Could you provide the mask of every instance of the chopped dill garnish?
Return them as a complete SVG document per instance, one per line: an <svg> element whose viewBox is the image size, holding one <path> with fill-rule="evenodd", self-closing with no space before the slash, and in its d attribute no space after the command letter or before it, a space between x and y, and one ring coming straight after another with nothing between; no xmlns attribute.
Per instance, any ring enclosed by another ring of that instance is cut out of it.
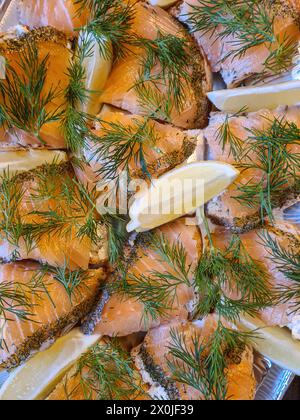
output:
<svg viewBox="0 0 300 420"><path fill-rule="evenodd" d="M133 367L133 362L129 354L121 348L116 339L108 343L100 343L92 347L91 350L82 356L77 365L76 375L80 376L80 386L84 394L85 400L107 400L134 399L144 393L141 388ZM74 390L69 393L71 397Z"/></svg>
<svg viewBox="0 0 300 420"><path fill-rule="evenodd" d="M54 99L61 95L59 84L57 88L52 87L45 91L45 85L47 74L49 55L47 55L42 59L39 58L37 45L28 43L24 49L20 53L16 68L13 68L8 62L6 65L6 76L5 80L1 81L1 92L3 104L1 106L1 123L10 128L17 128L33 134L43 143L44 142L40 135L40 131L44 125L59 120L62 113L60 107L54 108L48 106L53 104Z"/></svg>

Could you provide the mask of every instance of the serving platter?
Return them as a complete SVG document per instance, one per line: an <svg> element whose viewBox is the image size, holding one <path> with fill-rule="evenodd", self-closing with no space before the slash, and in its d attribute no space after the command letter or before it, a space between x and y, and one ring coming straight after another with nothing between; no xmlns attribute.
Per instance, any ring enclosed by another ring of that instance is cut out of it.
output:
<svg viewBox="0 0 300 420"><path fill-rule="evenodd" d="M255 400L281 400L284 396L295 376L292 372L281 368L273 363L269 360L256 352L254 362L255 374L257 382L257 390ZM0 32L5 32L9 30L9 28L18 24L18 12L17 14L19 0L0 0ZM0 387L1 387L10 374L4 371L0 371ZM220 82L215 84L215 89L219 89L223 87ZM215 81L219 80L217 77Z"/></svg>

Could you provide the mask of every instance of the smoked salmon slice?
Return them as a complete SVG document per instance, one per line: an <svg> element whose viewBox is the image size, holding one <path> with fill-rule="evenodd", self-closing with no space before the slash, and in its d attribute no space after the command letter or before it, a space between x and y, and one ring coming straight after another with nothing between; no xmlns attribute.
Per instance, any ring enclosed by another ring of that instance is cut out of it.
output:
<svg viewBox="0 0 300 420"><path fill-rule="evenodd" d="M76 0L20 0L18 10L20 23L33 29L42 26L51 26L70 35L75 35L75 29L81 27L87 22L88 14L86 10L79 11L79 6L76 2Z"/></svg>
<svg viewBox="0 0 300 420"><path fill-rule="evenodd" d="M75 177L69 162L57 165L45 165L33 170L20 174L9 180L4 176L1 189L1 204L3 212L1 216L2 228L0 239L0 259L4 261L31 259L54 266L67 266L71 270L79 268L86 270L90 264L105 264L107 260L106 230L102 224L98 225L97 243L87 234L78 235L80 231L85 225L88 209L79 199L77 188L73 182Z"/></svg>
<svg viewBox="0 0 300 420"><path fill-rule="evenodd" d="M226 123L231 136L239 140L241 144L241 154L244 149L243 143L256 132L263 132L267 130L275 120L293 123L300 129L300 115L298 106L292 107L280 107L274 111L266 110L250 113L243 113L236 116L232 116L219 112L211 114L209 126L203 130L204 138L206 142L206 159L211 160L225 161L240 168L240 162L230 151L230 142L227 142L224 148L220 135ZM252 229L259 224L261 218L259 206L254 204L248 206L236 199L240 194L239 187L248 183L259 183L263 174L261 170L254 168L241 169L241 174L234 184L224 193L210 201L207 205L207 215L213 222L219 225L223 225L237 232L241 232ZM287 147L298 156L300 150L300 143L295 142ZM253 152L241 162L254 164L257 157Z"/></svg>
<svg viewBox="0 0 300 420"><path fill-rule="evenodd" d="M0 265L0 288L5 287L15 293L24 295L23 301L19 301L9 298L5 301L5 310L7 321L3 323L2 319L0 358L0 367L5 368L12 368L17 366L27 359L34 351L38 351L42 345L48 343L65 330L77 324L81 318L85 316L91 308L96 298L101 284L105 279L105 271L101 269L90 270L85 273L81 283L79 283L70 297L62 282L57 279L54 275L44 270L39 264L32 262L19 262L15 263ZM20 318L17 313L22 310L28 313L27 319ZM16 314L8 309L13 308Z"/></svg>
<svg viewBox="0 0 300 420"><path fill-rule="evenodd" d="M84 150L84 156L89 165L84 165L84 170L81 168L75 168L76 173L83 183L88 183L92 186L101 181L109 180L111 174L106 171L105 164L110 168L114 160L114 150L113 145L107 157L102 151L103 137L118 135L119 143L128 141L128 135L133 137L135 134L142 133L141 128L146 126L145 135L142 139L142 146L145 163L146 168L142 168L138 157L140 143L135 144L135 148L131 153L132 156L128 163L128 168L124 167L124 164L116 167L115 177L122 171L128 169L130 178L147 178L149 175L154 178L161 176L161 175L179 165L192 155L195 149L196 145L200 148L200 130L181 130L169 124L163 124L151 119L147 119L138 115L132 115L110 107L104 106L102 111L98 117L101 122L96 124L95 128L91 131L100 139L89 141Z"/></svg>
<svg viewBox="0 0 300 420"><path fill-rule="evenodd" d="M184 80L184 103L180 110L173 107L170 114L171 123L178 127L186 129L197 128L202 128L206 124L209 111L209 105L205 94L212 88L211 74L204 55L195 48L192 41L189 36L181 26L173 20L167 12L158 7L153 7L143 2L139 2L134 5L134 18L131 30L133 34L138 37L154 41L157 37L159 32L165 35L174 35L187 41L189 46L192 50L193 63L190 70L191 76L191 80ZM131 52L121 59L116 62L113 68L100 99L101 103L106 103L130 112L133 114L147 114L147 110L141 101L141 98L134 87L139 79L139 75L142 69L141 58L146 54L139 48L130 46ZM159 90L161 94L166 95L167 91L167 87L161 83ZM155 71L160 72L160 67L157 63ZM150 85L146 82L144 86L151 86Z"/></svg>
<svg viewBox="0 0 300 420"><path fill-rule="evenodd" d="M146 321L144 304L136 298L123 296L118 293L114 293L109 297L104 305L99 305L98 309L92 313L92 317L83 325L83 333L90 333L95 329L96 333L112 337L117 336L126 336L139 331L147 331L148 329L170 321L170 319L181 321L187 319L189 315L193 310L193 303L196 298L192 287L182 283L176 288L176 298L170 302L170 310L167 310L163 316L154 318L150 316ZM196 264L202 252L200 232L196 226L185 226L185 219L181 219L155 230L157 234L163 234L171 246L179 243L183 246L187 254L187 264ZM129 258L129 266L127 270L127 277L133 275L137 277L149 274L149 277L153 270L162 273L170 271L170 268L166 262L163 262L161 257L147 245L146 237L141 234L137 241L136 248L131 250ZM146 240L146 244L142 243Z"/></svg>
<svg viewBox="0 0 300 420"><path fill-rule="evenodd" d="M66 148L65 142L60 126L59 115L63 109L64 99L63 91L69 83L68 69L72 54L70 44L65 34L51 27L44 27L25 32L22 36L2 41L0 45L1 55L5 57L7 63L6 74L6 81L2 82L6 88L0 101L6 111L13 120L12 127L2 126L0 130L0 150L12 150L26 147L31 148L44 148L61 149ZM52 116L51 120L46 121L40 128L38 133L34 132L37 126L40 117L41 121L43 115ZM22 87L18 79L26 86L27 94L22 94ZM26 101L31 100L33 105L31 110L26 110L30 105ZM44 62L45 71L41 71ZM42 92L38 91L42 85ZM29 116L33 114L33 119Z"/></svg>
<svg viewBox="0 0 300 420"><path fill-rule="evenodd" d="M228 54L231 54L239 48L239 38L238 34L225 36L220 35L224 29L220 24L215 31L209 28L205 31L197 31L193 33L201 49L203 49L214 72L220 72L228 88L236 87L251 78L264 73L267 69L264 65L270 54L270 49L266 43L250 48L243 54L236 57L230 56L227 58ZM296 45L300 38L300 33L297 21L299 16L300 8L298 2L290 0L282 0L271 5L276 15L274 22L274 37L281 39L288 39ZM190 20L195 6L200 8L206 6L197 0L186 0L178 2L171 10L171 14L181 22L187 24L191 30L193 25Z"/></svg>
<svg viewBox="0 0 300 420"><path fill-rule="evenodd" d="M259 229L244 233L240 235L242 243L247 253L255 260L260 262L264 267L268 276L267 281L271 291L277 289L280 293L280 289L287 287L292 286L293 282L289 279L279 270L277 262L270 248L265 240L266 236L277 242L284 251L290 252L295 255L299 254L300 250L300 241L299 230L292 232L287 229L282 230L282 222L274 227L270 226L263 229ZM274 299L274 306L269 307L264 309L260 312L260 316L267 326L278 326L282 327L289 326L292 322L295 315L295 301L291 300L285 303L276 304ZM217 228L213 236L214 243L218 248L223 249L229 244L231 235L221 228Z"/></svg>
<svg viewBox="0 0 300 420"><path fill-rule="evenodd" d="M203 399L203 395L197 390L189 385L185 385L174 380L168 365L168 360L171 360L170 349L173 346L172 331L183 336L185 340L186 346L191 352L195 350L195 344L194 340L196 336L200 343L207 343L217 327L217 321L214 315L210 315L201 322L173 322L167 325L163 325L148 332L143 343L132 351L136 366L140 373L144 381L148 384L150 388L148 392L151 397L155 399L164 399L196 400ZM229 361L226 373L227 381L227 398L235 400L250 400L254 399L256 384L253 369L253 353L251 348L247 347L242 352L238 360Z"/></svg>

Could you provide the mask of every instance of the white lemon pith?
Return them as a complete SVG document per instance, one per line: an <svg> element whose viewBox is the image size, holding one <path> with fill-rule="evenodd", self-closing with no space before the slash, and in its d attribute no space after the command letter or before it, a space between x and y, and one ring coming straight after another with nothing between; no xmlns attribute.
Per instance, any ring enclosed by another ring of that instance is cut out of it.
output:
<svg viewBox="0 0 300 420"><path fill-rule="evenodd" d="M157 180L152 180L150 187L143 187L135 196L129 212L131 220L127 227L128 232L135 230L139 232L150 230L169 222L183 215L190 213L224 191L239 175L239 171L229 164L210 161L192 163L180 166L165 174Z"/></svg>

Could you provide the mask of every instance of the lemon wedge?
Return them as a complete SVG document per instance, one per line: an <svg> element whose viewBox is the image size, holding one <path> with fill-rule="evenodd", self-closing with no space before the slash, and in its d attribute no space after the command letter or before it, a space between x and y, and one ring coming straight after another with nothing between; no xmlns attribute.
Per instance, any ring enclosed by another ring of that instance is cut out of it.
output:
<svg viewBox="0 0 300 420"><path fill-rule="evenodd" d="M246 107L248 112L254 112L265 108L270 109L274 109L281 105L296 105L300 103L300 81L289 81L287 82L271 85L252 87L246 87L224 90L213 91L208 93L208 97L213 104L221 111L233 113L239 112L242 108Z"/></svg>
<svg viewBox="0 0 300 420"><path fill-rule="evenodd" d="M55 163L57 164L65 162L68 160L66 152L61 151L39 150L29 149L31 150L11 151L0 152L0 176L6 171L11 177L17 173L29 171L46 164L50 164Z"/></svg>
<svg viewBox="0 0 300 420"><path fill-rule="evenodd" d="M206 161L204 162L196 162L180 166L165 174L156 180L152 180L150 187L144 185L141 189L134 197L129 213L131 220L127 226L128 233L135 230L139 232L147 231L176 219L184 215L192 212L225 190L239 175L239 171L229 164L212 161Z"/></svg>
<svg viewBox="0 0 300 420"><path fill-rule="evenodd" d="M153 6L159 6L163 8L166 8L176 3L178 1L176 0L149 0L149 3Z"/></svg>
<svg viewBox="0 0 300 420"><path fill-rule="evenodd" d="M300 341L293 339L291 333L287 328L273 327L267 327L259 318L253 318L244 315L241 319L239 325L240 328L246 330L251 330L260 329L257 333L258 339L256 339L254 344L259 353L260 353L282 368L292 371L297 375L300 375Z"/></svg>
<svg viewBox="0 0 300 420"><path fill-rule="evenodd" d="M9 377L0 390L0 400L36 400L45 398L53 389L62 378L67 371L81 356L85 352L100 339L100 335L95 335L87 336L82 334L79 329L74 329L68 334L60 338L50 347L46 350L40 352L35 355L24 364L19 367L12 372Z"/></svg>
<svg viewBox="0 0 300 420"><path fill-rule="evenodd" d="M90 92L88 96L88 99L83 107L83 111L92 115L96 115L99 111L101 107L99 99L110 73L112 66L112 53L107 57L102 55L98 43L92 34L88 34L81 32L79 39L79 46L86 38L90 43L88 56L84 60L83 66L85 70L85 75L86 87ZM107 43L108 49L111 49L111 43L103 37L103 43Z"/></svg>

